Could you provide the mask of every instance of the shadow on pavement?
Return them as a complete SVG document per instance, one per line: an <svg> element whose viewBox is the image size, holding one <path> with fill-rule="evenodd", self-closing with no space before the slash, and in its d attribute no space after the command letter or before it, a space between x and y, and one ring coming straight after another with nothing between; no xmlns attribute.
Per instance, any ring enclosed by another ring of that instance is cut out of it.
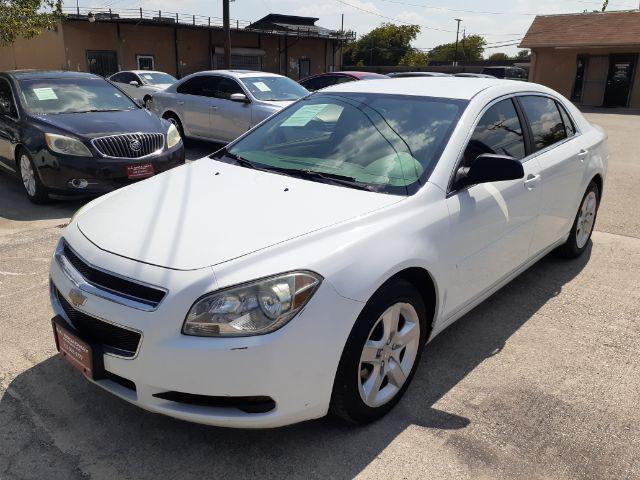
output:
<svg viewBox="0 0 640 480"><path fill-rule="evenodd" d="M30 478L42 476L45 471L51 479L81 477L81 471L118 478L266 478L351 478L372 462L407 427L414 425L431 429L448 430L450 438L460 435L473 420L436 409L432 406L486 359L499 354L511 336L583 269L590 257L590 248L581 259L566 262L551 255L541 261L445 331L427 347L412 385L396 409L380 421L364 427L348 427L326 418L275 430L247 431L216 428L186 423L146 412L115 397L84 380L79 373L56 355L19 375L11 383L0 404L0 460L7 465L4 470L8 477Z"/></svg>

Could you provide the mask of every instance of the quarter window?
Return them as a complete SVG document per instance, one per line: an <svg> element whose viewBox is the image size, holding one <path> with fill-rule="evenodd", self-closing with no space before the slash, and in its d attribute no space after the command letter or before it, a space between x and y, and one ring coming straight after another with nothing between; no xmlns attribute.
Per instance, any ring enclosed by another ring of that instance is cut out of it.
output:
<svg viewBox="0 0 640 480"><path fill-rule="evenodd" d="M511 98L499 102L490 107L483 115L475 129L464 153L463 166L469 167L478 156L485 153L507 155L517 159L522 159L525 155L525 146L521 124Z"/></svg>
<svg viewBox="0 0 640 480"><path fill-rule="evenodd" d="M534 151L538 151L564 139L567 138L567 133L557 105L555 101L549 97L537 96L524 96L519 98L521 104L532 130Z"/></svg>
<svg viewBox="0 0 640 480"><path fill-rule="evenodd" d="M576 131L573 123L566 110L562 104L558 103L558 105L561 115L565 128L567 136L568 137L575 135Z"/></svg>

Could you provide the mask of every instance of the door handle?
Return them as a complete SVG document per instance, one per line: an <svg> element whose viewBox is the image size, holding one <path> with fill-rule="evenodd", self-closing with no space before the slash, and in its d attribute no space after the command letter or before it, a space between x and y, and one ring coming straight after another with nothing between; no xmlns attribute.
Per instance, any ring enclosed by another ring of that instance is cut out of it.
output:
<svg viewBox="0 0 640 480"><path fill-rule="evenodd" d="M183 101L178 101L178 103L177 101L178 105L182 106L186 103Z"/></svg>
<svg viewBox="0 0 640 480"><path fill-rule="evenodd" d="M584 160L588 154L589 153L588 150L584 149L581 149L578 153L577 155L578 159L582 162L584 162Z"/></svg>
<svg viewBox="0 0 640 480"><path fill-rule="evenodd" d="M214 105L212 105L211 104L210 109L215 111L215 109L216 111L218 107Z"/></svg>
<svg viewBox="0 0 640 480"><path fill-rule="evenodd" d="M531 174L529 174L524 182L525 187L529 190L532 190L540 183L541 177L539 174L535 175Z"/></svg>

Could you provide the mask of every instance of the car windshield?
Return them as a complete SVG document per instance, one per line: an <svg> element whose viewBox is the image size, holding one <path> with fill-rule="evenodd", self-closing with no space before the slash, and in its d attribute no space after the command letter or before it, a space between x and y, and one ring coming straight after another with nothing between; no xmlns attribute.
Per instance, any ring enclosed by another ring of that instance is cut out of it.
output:
<svg viewBox="0 0 640 480"><path fill-rule="evenodd" d="M266 76L262 77L256 77L240 78L243 84L251 93L256 99L264 101L294 101L308 94L308 90L289 78L272 76Z"/></svg>
<svg viewBox="0 0 640 480"><path fill-rule="evenodd" d="M100 78L68 78L64 79L49 79L19 80L21 93L26 109L33 114L47 114L78 113L102 111L114 111L131 110L139 108L132 100L108 82Z"/></svg>
<svg viewBox="0 0 640 480"><path fill-rule="evenodd" d="M345 93L319 93L304 99L275 115L249 134L217 156L225 160L231 159L255 168L267 169L330 183L338 180L342 185L374 191L405 195L415 193L437 161L467 102L460 100L399 95Z"/></svg>
<svg viewBox="0 0 640 480"><path fill-rule="evenodd" d="M178 80L174 77L166 73L158 72L141 72L139 75L145 84L152 85L169 84L173 84Z"/></svg>

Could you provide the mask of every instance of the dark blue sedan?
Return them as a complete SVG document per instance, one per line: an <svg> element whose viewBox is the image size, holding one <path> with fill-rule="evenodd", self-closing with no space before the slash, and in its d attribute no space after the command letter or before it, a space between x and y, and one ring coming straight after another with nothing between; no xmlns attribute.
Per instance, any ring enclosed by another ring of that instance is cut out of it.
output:
<svg viewBox="0 0 640 480"><path fill-rule="evenodd" d="M12 71L0 73L0 166L19 177L29 199L35 203L45 203L49 198L49 194L67 195L72 194L102 194L129 183L140 180L184 163L184 147L177 129L167 121L159 118L136 103L122 91L101 77L87 73L56 71Z"/></svg>

